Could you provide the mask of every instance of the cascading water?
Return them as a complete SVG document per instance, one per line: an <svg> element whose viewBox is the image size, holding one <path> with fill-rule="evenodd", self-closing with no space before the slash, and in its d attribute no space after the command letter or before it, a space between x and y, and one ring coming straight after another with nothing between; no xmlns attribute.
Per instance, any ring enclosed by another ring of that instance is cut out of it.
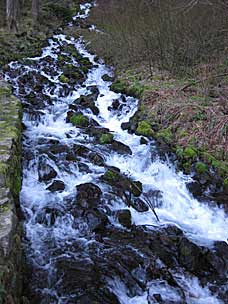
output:
<svg viewBox="0 0 228 304"><path fill-rule="evenodd" d="M6 79L11 82L15 90L15 94L21 98L24 110L23 165L23 184L21 194L21 206L24 216L24 224L25 230L24 245L27 264L25 291L30 303L103 303L140 304L163 303L225 303L227 299L226 275L227 261L224 255L228 233L228 220L223 209L197 201L188 191L186 185L192 178L181 173L177 174L174 167L167 162L151 158L151 150L156 151L155 143L140 144L140 137L121 130L121 123L128 122L137 110L137 99L112 92L107 75L112 76L112 71L87 51L82 40L60 34L52 38L40 57L26 59L20 62L12 62L6 75ZM74 21L86 18L92 5L84 4ZM155 205L159 221L143 199L144 193ZM77 127L72 124L74 115L84 121L85 125ZM106 134L109 141L102 144L101 137ZM136 181L142 182L142 195L140 185L134 188ZM214 266L213 262L219 264L219 270L209 268ZM141 193L128 194L133 188ZM67 67L69 76L65 77Z"/></svg>

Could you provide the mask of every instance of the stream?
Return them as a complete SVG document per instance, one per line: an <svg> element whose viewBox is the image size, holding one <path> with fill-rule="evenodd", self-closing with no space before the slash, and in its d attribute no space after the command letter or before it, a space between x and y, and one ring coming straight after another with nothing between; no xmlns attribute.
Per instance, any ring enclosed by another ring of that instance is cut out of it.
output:
<svg viewBox="0 0 228 304"><path fill-rule="evenodd" d="M63 32L52 37L40 56L11 63L5 77L13 86L15 95L19 97L23 106L23 182L20 199L24 225L24 234L23 243L26 263L24 285L24 294L30 303L68 304L72 303L101 304L203 303L208 304L228 303L227 273L228 265L228 219L224 210L208 202L200 202L191 195L186 185L192 180L191 176L176 172L174 165L159 158L155 142L151 140L142 141L141 137L127 132L121 128L122 123L127 123L137 110L138 100L132 97L116 93L110 90L113 71L94 55L89 53L82 38L67 37ZM92 4L83 4L79 13L68 27L73 27L88 16Z"/></svg>

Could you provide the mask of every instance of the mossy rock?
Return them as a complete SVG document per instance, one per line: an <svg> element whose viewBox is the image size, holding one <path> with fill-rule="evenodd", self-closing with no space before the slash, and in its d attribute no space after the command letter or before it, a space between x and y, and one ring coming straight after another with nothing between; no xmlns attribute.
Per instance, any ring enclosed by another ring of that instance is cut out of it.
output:
<svg viewBox="0 0 228 304"><path fill-rule="evenodd" d="M112 169L108 169L105 173L101 178L103 181L111 185L117 187L120 191L120 189L124 192L131 192L135 197L139 197L141 195L142 191L142 183L139 181L133 181L116 170L116 168Z"/></svg>
<svg viewBox="0 0 228 304"><path fill-rule="evenodd" d="M183 157L188 160L195 160L197 157L197 150L192 147L186 147L183 152Z"/></svg>
<svg viewBox="0 0 228 304"><path fill-rule="evenodd" d="M191 163L189 162L184 162L182 165L182 166L184 173L189 174L190 174L191 170Z"/></svg>
<svg viewBox="0 0 228 304"><path fill-rule="evenodd" d="M142 191L142 183L139 181L132 181L131 184L130 188L133 195L137 197L139 197L141 195Z"/></svg>
<svg viewBox="0 0 228 304"><path fill-rule="evenodd" d="M142 97L143 94L145 89L143 85L142 85L138 82L133 83L130 87L127 88L127 94L132 96L138 98Z"/></svg>
<svg viewBox="0 0 228 304"><path fill-rule="evenodd" d="M69 78L62 74L59 78L59 80L63 83L69 83Z"/></svg>
<svg viewBox="0 0 228 304"><path fill-rule="evenodd" d="M224 186L224 188L227 192L228 190L228 178L225 178L223 182Z"/></svg>
<svg viewBox="0 0 228 304"><path fill-rule="evenodd" d="M175 152L179 160L183 159L183 155L184 151L183 147L179 146L177 146Z"/></svg>
<svg viewBox="0 0 228 304"><path fill-rule="evenodd" d="M113 81L113 77L108 75L109 74L106 74L102 76L102 80L105 81L109 82Z"/></svg>
<svg viewBox="0 0 228 304"><path fill-rule="evenodd" d="M121 80L118 80L114 81L110 87L111 90L117 93L126 93L127 87L128 86L127 83Z"/></svg>
<svg viewBox="0 0 228 304"><path fill-rule="evenodd" d="M70 119L70 121L74 126L81 127L88 127L89 125L89 119L83 115L81 114L77 114L73 115Z"/></svg>
<svg viewBox="0 0 228 304"><path fill-rule="evenodd" d="M170 128L165 129L161 130L160 131L156 133L156 138L160 139L158 138L160 138L166 142L164 143L171 144L173 141L173 134Z"/></svg>
<svg viewBox="0 0 228 304"><path fill-rule="evenodd" d="M2 86L4 87L0 87L0 98L3 97L10 97L12 93L11 90L12 89L7 86Z"/></svg>
<svg viewBox="0 0 228 304"><path fill-rule="evenodd" d="M154 131L152 129L150 124L146 121L142 121L138 123L138 126L136 130L136 135L141 135L146 137L150 137L154 136Z"/></svg>
<svg viewBox="0 0 228 304"><path fill-rule="evenodd" d="M195 165L195 169L198 174L203 175L207 173L208 171L208 166L202 162L197 162Z"/></svg>
<svg viewBox="0 0 228 304"><path fill-rule="evenodd" d="M113 141L113 137L114 137L113 135L108 133L109 134L102 134L99 141L100 141L101 144L111 144Z"/></svg>
<svg viewBox="0 0 228 304"><path fill-rule="evenodd" d="M102 177L103 180L111 184L118 182L120 179L120 173L117 172L113 170L109 169L108 169Z"/></svg>

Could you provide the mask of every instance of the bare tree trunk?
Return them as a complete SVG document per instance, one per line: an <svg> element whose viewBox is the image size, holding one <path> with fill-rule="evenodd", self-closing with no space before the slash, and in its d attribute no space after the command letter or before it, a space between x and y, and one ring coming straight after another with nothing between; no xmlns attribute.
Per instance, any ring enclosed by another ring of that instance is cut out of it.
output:
<svg viewBox="0 0 228 304"><path fill-rule="evenodd" d="M32 15L35 21L36 21L39 15L39 0L32 0Z"/></svg>
<svg viewBox="0 0 228 304"><path fill-rule="evenodd" d="M19 13L19 0L6 0L6 14L7 22L9 29L14 31L18 31L18 24L17 24Z"/></svg>

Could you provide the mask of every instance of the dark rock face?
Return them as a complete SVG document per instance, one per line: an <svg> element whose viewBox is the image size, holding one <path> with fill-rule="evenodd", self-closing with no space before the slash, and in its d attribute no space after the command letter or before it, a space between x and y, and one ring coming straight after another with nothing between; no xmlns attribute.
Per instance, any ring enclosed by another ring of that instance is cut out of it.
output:
<svg viewBox="0 0 228 304"><path fill-rule="evenodd" d="M65 185L64 182L58 180L54 180L53 182L47 189L52 192L61 191L62 191L65 189Z"/></svg>
<svg viewBox="0 0 228 304"><path fill-rule="evenodd" d="M112 76L110 76L107 74L106 74L102 76L102 79L105 81L110 82L114 80Z"/></svg>
<svg viewBox="0 0 228 304"><path fill-rule="evenodd" d="M52 207L46 207L39 212L36 217L36 222L43 225L50 227L54 225L56 221L57 218L63 215L63 211L62 213L59 209Z"/></svg>
<svg viewBox="0 0 228 304"><path fill-rule="evenodd" d="M126 145L118 141L114 140L113 141L111 145L111 148L115 151L121 154L130 154L131 156L132 152L131 149Z"/></svg>
<svg viewBox="0 0 228 304"><path fill-rule="evenodd" d="M143 200L139 198L134 198L136 199L132 199L130 204L131 204L132 207L139 212L145 212L149 210L149 208Z"/></svg>
<svg viewBox="0 0 228 304"><path fill-rule="evenodd" d="M120 224L127 228L130 228L132 223L131 218L131 214L129 210L119 210L116 215Z"/></svg>
<svg viewBox="0 0 228 304"><path fill-rule="evenodd" d="M40 157L38 166L39 180L42 181L46 182L56 177L57 175L57 173L53 167L47 163L47 159L44 157Z"/></svg>
<svg viewBox="0 0 228 304"><path fill-rule="evenodd" d="M101 192L100 188L92 183L86 183L77 186L77 193L76 200L79 205L83 208L87 209L97 205L99 203L102 192Z"/></svg>
<svg viewBox="0 0 228 304"><path fill-rule="evenodd" d="M93 114L98 115L99 113L99 109L96 107L95 102L97 98L99 93L97 92L96 92L89 95L84 96L84 95L77 99L74 103L76 107L78 106L82 108L89 108L92 112Z"/></svg>

